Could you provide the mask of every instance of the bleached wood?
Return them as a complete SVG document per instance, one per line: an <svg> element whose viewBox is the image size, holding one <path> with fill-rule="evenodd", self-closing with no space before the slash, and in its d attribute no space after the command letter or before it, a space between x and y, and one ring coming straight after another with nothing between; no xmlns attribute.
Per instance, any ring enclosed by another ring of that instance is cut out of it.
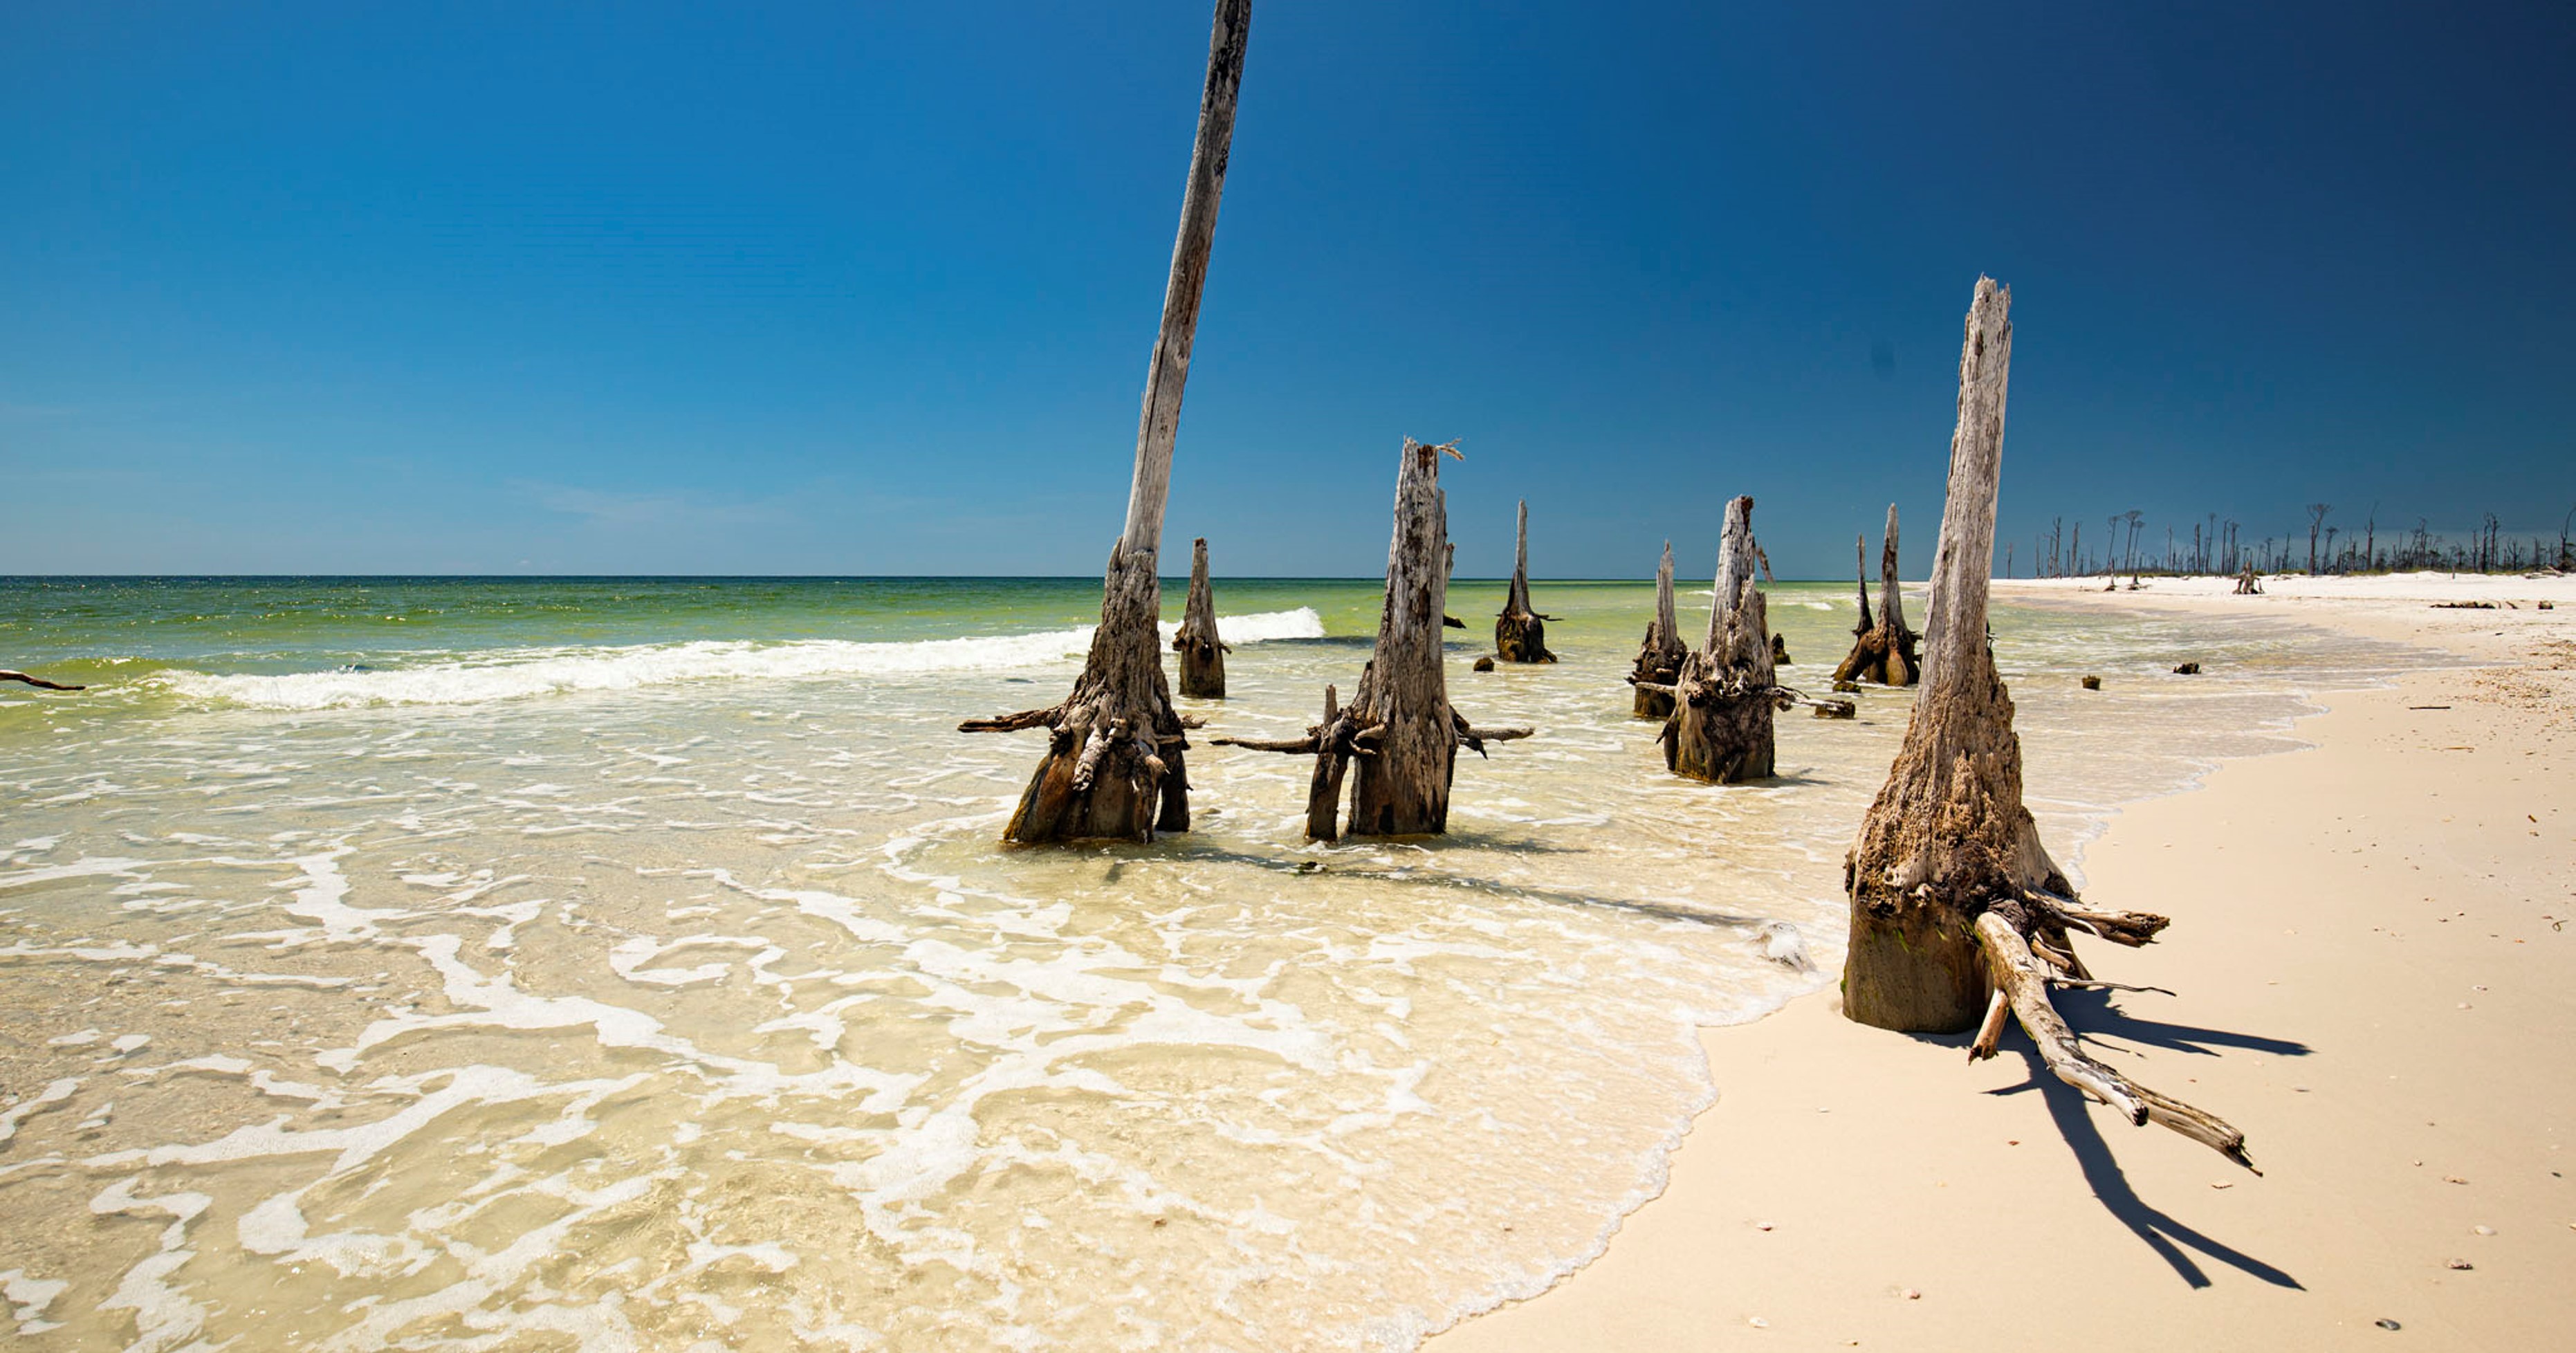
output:
<svg viewBox="0 0 2576 1353"><path fill-rule="evenodd" d="M1528 507L1525 499L1518 504L1516 540L1516 564L1503 610L1497 617L1495 632L1496 656L1502 661L1518 663L1552 663L1557 657L1545 647L1544 616L1535 612L1530 600L1527 559Z"/></svg>
<svg viewBox="0 0 2576 1353"><path fill-rule="evenodd" d="M1637 718L1664 718L1672 713L1672 688L1689 648L1679 636L1673 589L1673 560L1670 542L1665 541L1657 575L1656 616L1647 629L1628 681L1633 686L1632 713Z"/></svg>
<svg viewBox="0 0 2576 1353"><path fill-rule="evenodd" d="M1179 661L1180 674L1179 689L1182 696L1221 699L1226 693L1224 654L1231 649L1220 639L1209 577L1208 547L1204 537L1194 540L1192 572L1183 620L1172 642Z"/></svg>
<svg viewBox="0 0 2576 1353"><path fill-rule="evenodd" d="M1730 500L1725 517L1707 643L1684 659L1674 684L1673 705L1661 738L1669 771L1716 784L1768 778L1774 770L1774 715L1778 692L1764 598L1758 586L1750 517L1754 501L1747 495Z"/></svg>

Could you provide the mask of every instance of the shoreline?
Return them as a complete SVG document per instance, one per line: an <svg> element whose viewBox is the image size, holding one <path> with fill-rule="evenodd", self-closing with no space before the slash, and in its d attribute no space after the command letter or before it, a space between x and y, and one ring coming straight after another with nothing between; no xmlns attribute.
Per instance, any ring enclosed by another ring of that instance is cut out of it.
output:
<svg viewBox="0 0 2576 1353"><path fill-rule="evenodd" d="M2576 774L2576 593L2569 579L2266 579L2267 598L2233 598L2231 579L2156 579L2140 592L2103 593L2079 580L1997 580L2000 596L2145 611L2266 612L2458 654L2461 666L2404 673L2383 688L2308 693L2321 708L2295 724L2303 748L2224 761L2186 790L2126 806L2084 852L2090 900L2171 914L2175 926L2146 951L2091 948L2103 975L2181 994L2064 995L2060 1006L2098 1053L2246 1128L2260 1178L2171 1133L2126 1125L2046 1075L2017 1027L1994 1062L1966 1064L1964 1035L1913 1038L1850 1024L1830 987L1749 1024L1700 1031L1719 1094L1674 1153L1665 1192L1622 1220L1604 1255L1543 1293L1464 1320L1425 1344L1436 1351L1866 1346L1961 1350L2069 1342L2144 1348L2196 1337L2280 1347L2341 1346L2389 1321L2442 1347L2536 1346L2576 1321L2576 1191L2564 1176L2576 1085L2528 1070L2529 1050L2576 1038L2576 936L2555 927L2576 911L2571 774ZM2433 599L2498 600L2499 610L2434 609Z"/></svg>

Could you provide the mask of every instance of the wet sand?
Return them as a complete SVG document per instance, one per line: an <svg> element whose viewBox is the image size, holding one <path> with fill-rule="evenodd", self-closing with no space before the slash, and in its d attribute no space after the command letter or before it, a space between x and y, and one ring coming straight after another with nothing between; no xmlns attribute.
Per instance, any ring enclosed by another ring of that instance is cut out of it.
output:
<svg viewBox="0 0 2576 1353"><path fill-rule="evenodd" d="M1722 1099L1694 1124L1663 1195L1629 1218L1602 1257L1551 1291L1465 1322L1427 1345L1441 1353L1494 1350L1872 1347L1918 1350L2061 1347L2518 1348L2554 1346L2576 1322L2576 1166L2565 1147L2576 1119L2576 929L2576 743L2576 579L2267 580L2266 598L2231 598L2222 579L2105 594L2069 583L1999 583L2002 595L2143 610L2248 608L2459 654L2460 669L2411 673L2391 688L2324 693L2298 731L2310 749L2225 763L2196 790L2134 806L2085 852L2086 896L2096 904L2169 913L2175 925L2147 950L2088 949L2099 974L2180 994L2060 994L2060 1006L2098 1054L2146 1083L2211 1109L2246 1131L2261 1178L2160 1127L2135 1128L2047 1076L2017 1027L1995 1061L1969 1065L1962 1036L1909 1038L1848 1023L1829 989L1749 1025L1702 1033ZM2431 608L2436 598L2515 600L2492 611Z"/></svg>

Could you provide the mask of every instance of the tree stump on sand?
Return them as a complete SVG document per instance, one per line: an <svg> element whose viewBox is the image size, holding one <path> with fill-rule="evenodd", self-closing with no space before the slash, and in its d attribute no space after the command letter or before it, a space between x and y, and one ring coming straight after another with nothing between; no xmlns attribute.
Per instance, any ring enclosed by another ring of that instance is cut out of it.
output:
<svg viewBox="0 0 2576 1353"><path fill-rule="evenodd" d="M1498 616L1495 628L1496 655L1500 661L1527 664L1557 662L1557 657L1545 647L1543 622L1549 618L1534 611L1530 602L1527 563L1527 507L1525 499L1519 503L1516 543L1516 564L1504 609Z"/></svg>
<svg viewBox="0 0 2576 1353"><path fill-rule="evenodd" d="M2234 595L2259 595L2263 592L2259 584L2259 577L2252 565L2248 564L2241 570L2236 579Z"/></svg>
<svg viewBox="0 0 2576 1353"><path fill-rule="evenodd" d="M1326 688L1323 720L1296 740L1213 739L1214 744L1318 757L1308 800L1308 839L1331 842L1339 836L1339 800L1346 767L1356 762L1348 825L1355 836L1407 836L1443 833L1457 750L1462 745L1483 755L1485 742L1529 737L1529 728L1476 729L1447 702L1442 653L1443 612L1450 554L1446 537L1445 502L1437 480L1439 455L1458 456L1453 445L1429 446L1407 439L1401 454L1385 599L1375 648L1348 709L1338 706L1336 689Z"/></svg>
<svg viewBox="0 0 2576 1353"><path fill-rule="evenodd" d="M1672 581L1673 561L1669 541L1665 543L1657 577L1657 615L1647 628L1631 675L1627 678L1633 689L1632 716L1639 718L1667 718L1673 711L1672 689L1689 650L1678 633Z"/></svg>
<svg viewBox="0 0 2576 1353"><path fill-rule="evenodd" d="M2049 1002L2049 985L2091 983L2069 937L2077 929L2130 947L2146 943L2168 924L2160 915L2086 910L2044 848L2022 798L2022 772L2011 700L1994 667L1985 627L2011 342L2008 289L1981 277L1965 327L1956 430L1927 622L1932 636L1925 683L1891 773L1867 814L1845 867L1852 933L1842 996L1846 1014L1858 1022L1904 1031L1978 1031L1971 1058L1993 1056L2007 1010L2017 1016L2054 1074L2140 1123L2159 1121L2249 1167L2241 1133L2202 1111L2144 1089L2086 1054Z"/></svg>
<svg viewBox="0 0 2576 1353"><path fill-rule="evenodd" d="M1778 697L1764 599L1755 577L1755 558L1750 525L1751 497L1739 496L1727 503L1708 634L1703 646L1686 657L1672 691L1674 706L1661 735L1667 767L1674 773L1712 783L1735 783L1771 776L1774 766L1774 711Z"/></svg>
<svg viewBox="0 0 2576 1353"><path fill-rule="evenodd" d="M1918 637L1905 623L1899 579L1898 516L1896 505L1889 506L1883 543L1880 606L1875 625L1870 620L1864 575L1861 585L1863 596L1855 646L1834 672L1835 680L1856 680L1891 686L1911 686L1919 680Z"/></svg>
<svg viewBox="0 0 2576 1353"><path fill-rule="evenodd" d="M1248 33L1250 0L1217 0L1198 124L1156 345L1150 358L1125 530L1109 555L1100 625L1072 694L1060 705L960 724L968 732L1049 728L1051 743L1003 833L1009 842L1036 843L1105 838L1150 841L1156 832L1188 829L1187 783L1181 756L1187 742L1160 665L1158 552L1182 399L1227 164Z"/></svg>
<svg viewBox="0 0 2576 1353"><path fill-rule="evenodd" d="M1226 695L1224 654L1231 649L1219 637L1209 580L1207 541L1202 537L1194 540L1192 573L1183 620L1172 641L1180 666L1180 694L1187 697L1222 699Z"/></svg>

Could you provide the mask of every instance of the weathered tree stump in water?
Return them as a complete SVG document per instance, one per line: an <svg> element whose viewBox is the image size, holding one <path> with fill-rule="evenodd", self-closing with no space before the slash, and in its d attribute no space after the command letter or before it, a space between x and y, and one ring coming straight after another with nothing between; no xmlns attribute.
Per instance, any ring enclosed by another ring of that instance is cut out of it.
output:
<svg viewBox="0 0 2576 1353"><path fill-rule="evenodd" d="M1194 540L1192 573L1183 620L1172 641L1180 666L1180 694L1187 697L1222 699L1226 695L1224 656L1231 649L1219 637L1209 580L1207 541L1202 537Z"/></svg>
<svg viewBox="0 0 2576 1353"><path fill-rule="evenodd" d="M1919 681L1918 637L1906 624L1899 581L1898 516L1896 505L1889 505L1882 554L1880 606L1875 624L1870 620L1865 573L1861 582L1862 602L1854 647L1834 672L1835 680L1861 680L1889 686L1909 686ZM1858 545L1865 559L1865 536Z"/></svg>
<svg viewBox="0 0 2576 1353"><path fill-rule="evenodd" d="M1793 665L1793 660L1786 646L1784 636L1774 631L1770 636L1772 655L1775 667Z"/></svg>
<svg viewBox="0 0 2576 1353"><path fill-rule="evenodd" d="M1657 577L1657 615L1647 628L1629 680L1633 690L1632 714L1639 718L1666 718L1673 712L1672 686L1678 679L1682 662L1688 655L1688 645L1679 637L1672 582L1673 562L1670 541L1665 542Z"/></svg>
<svg viewBox="0 0 2576 1353"><path fill-rule="evenodd" d="M1519 503L1516 542L1516 564L1504 608L1498 616L1495 628L1496 657L1501 661L1528 664L1557 662L1557 657L1545 647L1543 622L1549 618L1534 611L1530 601L1527 571L1527 507L1525 499Z"/></svg>
<svg viewBox="0 0 2576 1353"><path fill-rule="evenodd" d="M1846 864L1851 936L1843 993L1844 1011L1855 1021L1905 1031L1979 1031L1970 1056L1992 1056L2008 1010L2019 1018L2055 1075L2139 1122L2159 1121L2247 1165L2242 1134L2208 1114L2135 1085L2086 1053L2049 1003L2049 985L2093 982L2072 948L2076 929L2125 945L2144 945L2168 924L2162 916L2085 909L2045 849L2022 798L2022 771L2011 700L1994 666L1985 626L2011 344L2008 290L1981 277L1967 321L1948 492L1931 592L1926 678L1889 777L1868 812Z"/></svg>
<svg viewBox="0 0 2576 1353"><path fill-rule="evenodd" d="M1727 504L1708 633L1703 646L1686 657L1671 691L1674 705L1661 736L1667 768L1680 775L1714 783L1734 783L1771 776L1774 766L1774 711L1780 693L1776 685L1764 598L1755 579L1755 556L1750 525L1751 497L1737 496Z"/></svg>
<svg viewBox="0 0 2576 1353"><path fill-rule="evenodd" d="M1011 731L1045 726L1051 742L1003 833L1009 842L1036 843L1105 838L1150 841L1156 832L1188 829L1184 721L1175 711L1160 663L1160 597L1157 561L1180 409L1224 180L1248 33L1250 0L1217 0L1194 147L1156 345L1150 359L1125 529L1108 560L1100 625L1072 694L1060 705L960 724L961 731Z"/></svg>
<svg viewBox="0 0 2576 1353"><path fill-rule="evenodd" d="M1214 744L1318 757L1308 801L1308 839L1332 842L1339 837L1339 799L1346 766L1355 761L1349 825L1352 835L1402 836L1444 833L1457 749L1462 745L1483 755L1485 742L1530 737L1529 728L1475 729L1447 702L1442 657L1442 618L1450 559L1443 496L1437 482L1438 458L1455 447L1418 444L1407 438L1401 455L1384 605L1376 645L1348 709L1337 706L1335 689L1327 687L1323 720L1292 740L1212 739Z"/></svg>

